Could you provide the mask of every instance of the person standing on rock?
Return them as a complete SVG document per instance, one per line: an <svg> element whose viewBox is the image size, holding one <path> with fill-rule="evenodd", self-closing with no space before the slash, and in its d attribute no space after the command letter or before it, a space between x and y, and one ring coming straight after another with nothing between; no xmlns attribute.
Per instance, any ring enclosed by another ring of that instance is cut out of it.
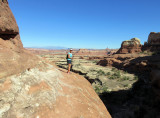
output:
<svg viewBox="0 0 160 118"><path fill-rule="evenodd" d="M70 49L70 51L67 55L67 59L68 69L67 73L70 73L71 66L72 58L72 49Z"/></svg>

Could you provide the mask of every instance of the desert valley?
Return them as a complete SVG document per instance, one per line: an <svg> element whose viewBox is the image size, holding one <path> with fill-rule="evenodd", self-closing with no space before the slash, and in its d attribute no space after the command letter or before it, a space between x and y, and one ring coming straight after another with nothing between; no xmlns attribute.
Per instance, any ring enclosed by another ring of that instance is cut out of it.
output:
<svg viewBox="0 0 160 118"><path fill-rule="evenodd" d="M160 118L160 36L160 32L152 32L148 34L148 38L144 44L141 43L140 39L136 38L129 39L119 44L119 49L73 49L73 58L71 70L71 74L67 74L68 64L67 66L66 56L70 49L57 49L24 48L21 40L17 23L9 7L7 0L0 0L0 80L0 118L112 118Z"/></svg>

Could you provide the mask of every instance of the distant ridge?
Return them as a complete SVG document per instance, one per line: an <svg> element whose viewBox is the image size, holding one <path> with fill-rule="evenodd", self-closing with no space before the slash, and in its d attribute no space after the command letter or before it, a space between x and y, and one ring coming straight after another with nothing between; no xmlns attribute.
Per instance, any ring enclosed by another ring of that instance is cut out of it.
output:
<svg viewBox="0 0 160 118"><path fill-rule="evenodd" d="M67 49L69 48L58 46L48 46L42 47L34 46L32 47L24 47L27 48L31 48L42 49L55 50Z"/></svg>

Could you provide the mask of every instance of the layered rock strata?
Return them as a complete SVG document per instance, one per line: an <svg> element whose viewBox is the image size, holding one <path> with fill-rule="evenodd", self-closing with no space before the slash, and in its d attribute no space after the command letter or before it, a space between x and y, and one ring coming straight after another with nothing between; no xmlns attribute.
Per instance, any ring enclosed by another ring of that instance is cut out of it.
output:
<svg viewBox="0 0 160 118"><path fill-rule="evenodd" d="M141 52L141 49L142 45L140 44L140 40L137 38L132 38L131 40L127 40L122 42L121 47L117 52L117 54L121 54L134 53Z"/></svg>

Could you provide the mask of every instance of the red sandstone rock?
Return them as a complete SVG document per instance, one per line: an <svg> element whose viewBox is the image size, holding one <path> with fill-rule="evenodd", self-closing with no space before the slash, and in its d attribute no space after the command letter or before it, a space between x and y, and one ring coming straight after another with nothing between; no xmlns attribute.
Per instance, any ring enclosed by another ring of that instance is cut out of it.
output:
<svg viewBox="0 0 160 118"><path fill-rule="evenodd" d="M132 38L131 40L123 41L121 45L121 47L117 52L117 54L121 54L134 53L141 52L141 49L142 45L140 44L140 40L137 38Z"/></svg>
<svg viewBox="0 0 160 118"><path fill-rule="evenodd" d="M118 60L114 58L107 58L103 60L101 60L97 63L98 65L107 66L115 66L116 67L121 65L122 61Z"/></svg>
<svg viewBox="0 0 160 118"><path fill-rule="evenodd" d="M23 71L28 68L33 67L39 62L34 61L38 59L38 58L29 53L23 47L22 43L20 39L19 33L19 29L15 19L9 7L8 2L7 0L1 0L0 3L0 66L1 64L0 73L0 78L13 74L15 74Z"/></svg>
<svg viewBox="0 0 160 118"><path fill-rule="evenodd" d="M148 37L148 42L145 42L144 47L143 45L143 50L157 51L160 51L160 32L156 33L157 32L151 32Z"/></svg>

